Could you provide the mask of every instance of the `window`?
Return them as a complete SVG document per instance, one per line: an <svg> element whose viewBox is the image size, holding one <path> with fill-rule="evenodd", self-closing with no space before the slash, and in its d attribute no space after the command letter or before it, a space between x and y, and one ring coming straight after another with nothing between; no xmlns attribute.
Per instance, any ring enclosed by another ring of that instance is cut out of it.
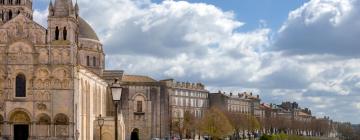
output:
<svg viewBox="0 0 360 140"><path fill-rule="evenodd" d="M87 56L86 60L87 66L90 66L90 56Z"/></svg>
<svg viewBox="0 0 360 140"><path fill-rule="evenodd" d="M55 32L55 40L59 40L59 29L60 28L56 27Z"/></svg>
<svg viewBox="0 0 360 140"><path fill-rule="evenodd" d="M23 74L19 74L16 78L16 97L26 97L26 79L24 75Z"/></svg>
<svg viewBox="0 0 360 140"><path fill-rule="evenodd" d="M67 40L67 31L66 27L64 27L63 32L63 40Z"/></svg>
<svg viewBox="0 0 360 140"><path fill-rule="evenodd" d="M96 57L93 57L93 66L96 67Z"/></svg>
<svg viewBox="0 0 360 140"><path fill-rule="evenodd" d="M12 19L12 11L9 11L9 20Z"/></svg>
<svg viewBox="0 0 360 140"><path fill-rule="evenodd" d="M137 101L137 112L143 112L142 107L142 101Z"/></svg>
<svg viewBox="0 0 360 140"><path fill-rule="evenodd" d="M20 0L16 0L16 5L20 5L21 3L21 1Z"/></svg>

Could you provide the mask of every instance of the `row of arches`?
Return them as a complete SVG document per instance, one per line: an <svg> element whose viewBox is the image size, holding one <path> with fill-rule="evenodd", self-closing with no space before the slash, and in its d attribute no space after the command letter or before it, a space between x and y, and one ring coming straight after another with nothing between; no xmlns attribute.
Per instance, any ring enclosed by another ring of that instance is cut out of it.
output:
<svg viewBox="0 0 360 140"><path fill-rule="evenodd" d="M3 5L21 5L22 3L22 1L20 0L0 0L0 4Z"/></svg>
<svg viewBox="0 0 360 140"><path fill-rule="evenodd" d="M1 11L0 16L1 16L1 20L3 21L7 21L11 19L17 15L20 14L20 10L8 10L6 11Z"/></svg>
<svg viewBox="0 0 360 140"><path fill-rule="evenodd" d="M30 133L35 136L40 137L50 137L51 135L60 136L67 136L67 135L69 131L69 120L68 116L62 113L57 114L51 122L51 118L48 114L42 113L38 115L37 116L33 122L28 112L23 109L16 109L16 111L13 111L9 117L7 123L4 123L4 117L0 115L0 129L0 133L4 131L1 130L6 125L12 129L9 129L14 131L10 132L10 134L14 136L14 139L27 139Z"/></svg>
<svg viewBox="0 0 360 140"><path fill-rule="evenodd" d="M69 120L68 116L62 113L56 114L52 122L51 119L52 118L48 115L44 113L42 113L37 116L35 121L37 125L38 124L44 124L48 125L52 124L59 125L69 125ZM24 111L21 111L23 109L19 109L21 110L19 111L14 111L14 112L10 114L8 122L10 124L30 124L32 121L30 115L28 115L28 113ZM0 116L0 124L4 124L5 120L3 116L1 114Z"/></svg>

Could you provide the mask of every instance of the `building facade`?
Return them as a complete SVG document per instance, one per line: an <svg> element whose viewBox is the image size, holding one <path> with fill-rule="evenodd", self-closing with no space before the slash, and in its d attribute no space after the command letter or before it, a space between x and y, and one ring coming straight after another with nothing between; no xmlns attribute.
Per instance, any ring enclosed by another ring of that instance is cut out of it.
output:
<svg viewBox="0 0 360 140"><path fill-rule="evenodd" d="M166 105L166 97L162 91L161 93L161 83L151 78L146 76L132 75L123 75L121 79L121 84L123 88L122 102L121 107L121 111L124 116L124 121L126 128L125 132L126 140L130 140L137 137L141 139L164 138L168 133L168 128L165 126L168 126L167 117L167 110L163 109Z"/></svg>
<svg viewBox="0 0 360 140"><path fill-rule="evenodd" d="M260 101L261 101L259 96L253 96L252 93L245 93L247 92L242 93L238 93L238 95L233 95L233 93L227 94L220 91L217 93L211 93L210 96L210 107L216 107L226 111L233 112L241 113L251 115L255 115L256 117L260 117L261 113L262 113L260 107Z"/></svg>
<svg viewBox="0 0 360 140"><path fill-rule="evenodd" d="M105 116L106 120L102 136L107 139L111 139L114 135L113 126L113 117L106 117L108 90L109 83L103 79L104 64L105 60L102 45L94 31L86 21L79 16L79 5L73 4L71 0L55 0L54 3L50 2L49 7L48 26L46 28L33 21L32 16L32 0L1 0L0 5L0 112L1 127L0 128L0 139L22 140L25 139L68 139L91 140L99 138L98 129L96 120L98 115ZM124 135L125 128L123 123L123 119L119 113L120 125L119 134Z"/></svg>
<svg viewBox="0 0 360 140"><path fill-rule="evenodd" d="M209 91L206 90L204 85L200 83L178 82L172 79L166 79L168 80L163 80L161 81L164 89L166 90L168 97L169 102L168 105L169 114L168 114L170 125L171 134L172 136L176 135L180 135L176 132L174 132L176 126L173 126L175 121L181 122L184 118L185 112L189 112L191 114L196 118L201 118L209 107ZM186 134L189 135L191 134Z"/></svg>

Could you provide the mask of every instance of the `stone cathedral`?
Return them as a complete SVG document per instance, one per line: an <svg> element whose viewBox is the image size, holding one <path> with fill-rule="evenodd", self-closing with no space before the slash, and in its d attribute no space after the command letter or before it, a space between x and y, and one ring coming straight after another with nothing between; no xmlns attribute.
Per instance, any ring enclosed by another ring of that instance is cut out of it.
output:
<svg viewBox="0 0 360 140"><path fill-rule="evenodd" d="M88 140L99 139L99 129L97 121L97 117L101 114L105 120L101 135L104 140L109 139L114 139L114 121L113 116L115 111L111 112L112 101L109 95L109 86L113 81L112 79L119 76L118 71L108 71L109 79L105 80L103 77L105 63L105 59L102 45L94 31L86 21L79 16L79 6L70 0L52 0L49 5L48 26L44 27L33 21L32 0L0 0L0 139L3 140L77 140ZM121 113L115 113L119 116L119 135L121 140L125 139L125 127Z"/></svg>

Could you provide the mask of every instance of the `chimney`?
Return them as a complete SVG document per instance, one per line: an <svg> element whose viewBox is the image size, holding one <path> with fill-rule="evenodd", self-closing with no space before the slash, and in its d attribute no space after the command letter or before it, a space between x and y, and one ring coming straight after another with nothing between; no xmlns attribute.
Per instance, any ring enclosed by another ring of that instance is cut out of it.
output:
<svg viewBox="0 0 360 140"><path fill-rule="evenodd" d="M234 94L230 92L230 96L232 96Z"/></svg>

